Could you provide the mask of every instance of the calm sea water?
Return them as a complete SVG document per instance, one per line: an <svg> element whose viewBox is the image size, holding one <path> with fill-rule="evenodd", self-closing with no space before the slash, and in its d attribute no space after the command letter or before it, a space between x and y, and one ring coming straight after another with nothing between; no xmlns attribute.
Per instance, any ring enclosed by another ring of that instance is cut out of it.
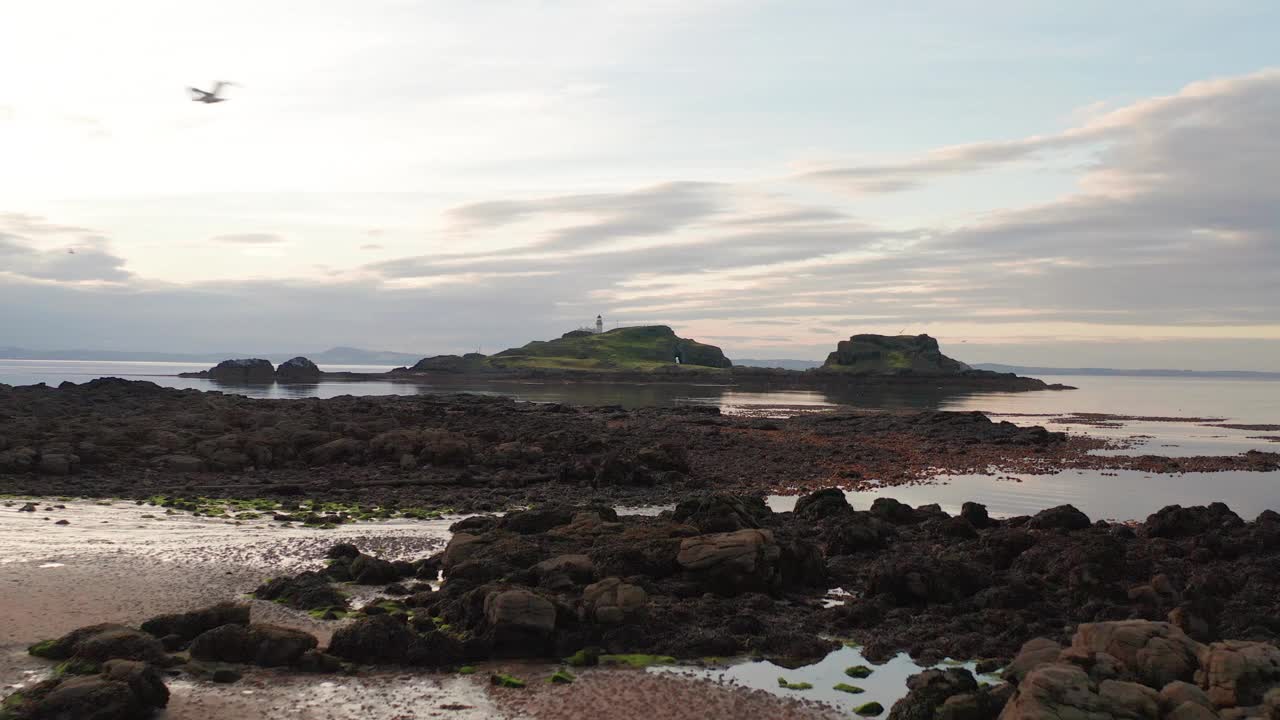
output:
<svg viewBox="0 0 1280 720"><path fill-rule="evenodd" d="M1236 454L1253 449L1280 452L1279 431L1255 431L1221 428L1196 418L1212 418L1234 424L1280 424L1280 381L1130 377L1055 376L1049 380L1079 387L1075 390L1019 393L861 390L837 392L811 391L751 392L714 385L481 381L466 379L430 384L382 381L329 381L313 384L232 386L209 380L176 378L176 373L206 369L208 364L77 361L0 360L0 383L15 385L87 381L103 375L149 380L165 386L219 391L263 398L284 398L465 392L510 396L530 401L634 407L696 403L719 406L726 413L777 417L839 408L975 410L1019 424L1041 424L1055 430L1128 440L1136 446L1123 452L1168 455ZM856 506L867 506L877 495L891 496L912 504L935 502L955 511L966 500L985 502L995 514L1021 514L1068 502L1096 518L1139 519L1167 504L1201 504L1221 499L1248 518L1267 508L1280 510L1280 473L1194 473L1152 476L1128 471L1114 476L1088 471L1071 471L1052 475L1023 476L1015 480L978 476L948 478L947 484L887 489L850 496ZM1113 428L1082 424L1068 416L1074 413L1103 413L1132 416L1188 418L1174 421L1125 420ZM390 368L379 366L325 366L330 371L382 372ZM792 500L776 500L781 510Z"/></svg>

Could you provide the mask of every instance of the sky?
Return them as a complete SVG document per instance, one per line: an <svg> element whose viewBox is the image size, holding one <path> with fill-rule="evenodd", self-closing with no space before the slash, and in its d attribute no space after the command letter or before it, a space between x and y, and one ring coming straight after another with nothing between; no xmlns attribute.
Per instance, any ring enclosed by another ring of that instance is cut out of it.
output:
<svg viewBox="0 0 1280 720"><path fill-rule="evenodd" d="M0 29L0 346L52 349L300 352L341 345L429 354L496 350L558 335L604 316L607 326L663 323L737 357L819 359L855 332L932 334L952 356L969 362L1280 371L1280 91L1280 3L1242 0L1148 2L716 0L230 1L218 2L46 0L7 7ZM222 104L191 103L185 88L231 80Z"/></svg>

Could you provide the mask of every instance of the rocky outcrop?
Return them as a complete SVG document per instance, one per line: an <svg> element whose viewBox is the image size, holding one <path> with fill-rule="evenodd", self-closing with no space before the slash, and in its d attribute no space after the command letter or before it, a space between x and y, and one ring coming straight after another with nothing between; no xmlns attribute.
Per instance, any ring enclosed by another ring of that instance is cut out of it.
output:
<svg viewBox="0 0 1280 720"><path fill-rule="evenodd" d="M320 381L322 374L320 368L313 362L305 357L299 356L281 363L275 370L275 378L278 382L291 383L310 383Z"/></svg>
<svg viewBox="0 0 1280 720"><path fill-rule="evenodd" d="M889 336L870 334L858 334L838 343L836 351L830 353L820 371L865 375L892 375L907 374L930 375L953 375L970 371L969 366L941 354L937 340L925 334L914 336Z"/></svg>
<svg viewBox="0 0 1280 720"><path fill-rule="evenodd" d="M222 361L209 370L195 373L181 373L180 377L206 378L230 384L266 384L274 382L276 378L276 372L270 361L258 358L234 359Z"/></svg>

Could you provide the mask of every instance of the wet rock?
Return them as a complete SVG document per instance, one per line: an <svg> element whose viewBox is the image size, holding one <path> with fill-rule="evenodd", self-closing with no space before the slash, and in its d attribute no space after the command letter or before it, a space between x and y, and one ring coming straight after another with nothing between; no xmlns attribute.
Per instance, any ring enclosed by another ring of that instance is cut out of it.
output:
<svg viewBox="0 0 1280 720"><path fill-rule="evenodd" d="M39 507L34 503L27 503L18 509L18 512L29 512L34 513Z"/></svg>
<svg viewBox="0 0 1280 720"><path fill-rule="evenodd" d="M696 536L682 540L676 561L682 569L698 578L711 591L726 595L735 595L745 591L760 590L767 591L777 587L781 580L778 564L781 552L770 530L743 529L739 531Z"/></svg>
<svg viewBox="0 0 1280 720"><path fill-rule="evenodd" d="M948 698L965 693L971 693L978 690L978 684L970 672L962 668L952 668L947 670L931 669L912 676L907 681L908 694L893 705L889 715L889 720L934 720L938 710Z"/></svg>
<svg viewBox="0 0 1280 720"><path fill-rule="evenodd" d="M201 634L192 641L190 649L191 656L201 660L253 664L265 667L287 666L296 663L305 652L316 647L317 641L314 636L298 630L271 625L224 625Z"/></svg>
<svg viewBox="0 0 1280 720"><path fill-rule="evenodd" d="M143 631L163 640L168 636L176 636L183 641L189 641L209 630L228 624L248 625L250 618L250 607L246 605L228 602L189 612L161 615L146 621L140 626Z"/></svg>
<svg viewBox="0 0 1280 720"><path fill-rule="evenodd" d="M1261 703L1268 690L1280 686L1280 649L1269 643L1238 641L1225 641L1213 643L1201 649L1199 656L1200 671L1196 675L1197 684L1206 689L1209 700L1218 707L1252 706Z"/></svg>
<svg viewBox="0 0 1280 720"><path fill-rule="evenodd" d="M214 683L227 684L238 682L242 677L241 673L229 668L217 668L211 673L210 678Z"/></svg>
<svg viewBox="0 0 1280 720"><path fill-rule="evenodd" d="M1055 507L1037 513L1030 521L1029 527L1041 530L1055 530L1074 531L1089 528L1092 524L1089 517L1073 506L1068 504Z"/></svg>
<svg viewBox="0 0 1280 720"><path fill-rule="evenodd" d="M826 488L801 497L797 501L793 511L798 516L811 520L819 520L852 515L853 509L843 491L838 488Z"/></svg>

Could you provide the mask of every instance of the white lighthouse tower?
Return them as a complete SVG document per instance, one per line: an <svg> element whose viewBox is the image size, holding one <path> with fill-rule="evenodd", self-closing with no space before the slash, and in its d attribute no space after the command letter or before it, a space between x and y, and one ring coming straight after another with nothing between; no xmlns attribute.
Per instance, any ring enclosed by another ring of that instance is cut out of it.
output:
<svg viewBox="0 0 1280 720"><path fill-rule="evenodd" d="M597 315L595 326L596 328L596 333L599 334L603 333L603 320L601 315Z"/></svg>

